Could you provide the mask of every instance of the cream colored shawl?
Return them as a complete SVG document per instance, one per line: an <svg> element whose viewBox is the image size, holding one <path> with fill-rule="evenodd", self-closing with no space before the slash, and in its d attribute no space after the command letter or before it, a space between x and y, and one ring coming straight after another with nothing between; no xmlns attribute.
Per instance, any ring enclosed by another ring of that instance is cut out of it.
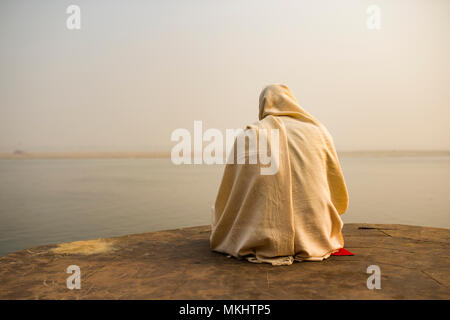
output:
<svg viewBox="0 0 450 320"><path fill-rule="evenodd" d="M276 265L289 265L295 260L305 260L320 261L327 258L334 252L343 247L344 243L341 231L343 223L339 215L344 213L348 205L348 195L342 172L332 139L326 128L316 119L300 107L289 88L284 85L276 84L264 88L259 99L259 122L246 127L257 131L279 129L279 155L278 172L273 175L261 175L260 164L227 164L214 207L210 243L213 250L241 258L245 258L252 262L267 262Z"/></svg>

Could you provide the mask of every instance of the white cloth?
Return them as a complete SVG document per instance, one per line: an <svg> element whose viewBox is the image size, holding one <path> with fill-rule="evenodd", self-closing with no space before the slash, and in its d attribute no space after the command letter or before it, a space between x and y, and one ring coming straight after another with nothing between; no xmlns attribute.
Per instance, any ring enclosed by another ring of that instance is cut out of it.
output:
<svg viewBox="0 0 450 320"><path fill-rule="evenodd" d="M317 120L300 107L288 87L278 84L265 87L260 96L260 121L246 128L258 131L279 129L279 157L278 172L273 175L262 175L260 171L261 164L227 164L213 210L213 219L210 243L213 250L258 263L265 262L275 265L289 265L295 260L321 261L344 246L344 241L341 231L343 223L339 215L346 211L348 204L348 195L342 172L332 139L326 128Z"/></svg>

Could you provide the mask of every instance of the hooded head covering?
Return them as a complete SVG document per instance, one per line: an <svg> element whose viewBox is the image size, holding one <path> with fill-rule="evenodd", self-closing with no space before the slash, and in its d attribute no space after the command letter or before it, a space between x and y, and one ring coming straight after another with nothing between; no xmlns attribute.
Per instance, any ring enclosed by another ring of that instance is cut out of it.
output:
<svg viewBox="0 0 450 320"><path fill-rule="evenodd" d="M278 116L288 116L309 122L315 122L314 117L301 108L291 91L286 85L280 84L273 84L265 87L262 91L259 98L259 121L269 115Z"/></svg>

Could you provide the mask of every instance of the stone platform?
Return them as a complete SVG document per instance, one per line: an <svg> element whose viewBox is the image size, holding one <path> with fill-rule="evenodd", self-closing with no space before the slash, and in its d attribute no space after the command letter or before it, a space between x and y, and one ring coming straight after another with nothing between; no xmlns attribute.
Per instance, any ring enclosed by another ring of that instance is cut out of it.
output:
<svg viewBox="0 0 450 320"><path fill-rule="evenodd" d="M0 299L450 299L450 230L412 226L395 225L346 224L344 228L345 248L353 252L355 256L333 256L322 262L296 262L290 266L273 266L266 264L255 264L210 251L209 246L209 226L204 226L53 245L35 247L15 252L0 258ZM81 289L69 290L66 285L67 274L66 270L69 265L78 265L81 271ZM369 265L378 265L381 270L381 289L368 290L366 283L369 276L366 272Z"/></svg>

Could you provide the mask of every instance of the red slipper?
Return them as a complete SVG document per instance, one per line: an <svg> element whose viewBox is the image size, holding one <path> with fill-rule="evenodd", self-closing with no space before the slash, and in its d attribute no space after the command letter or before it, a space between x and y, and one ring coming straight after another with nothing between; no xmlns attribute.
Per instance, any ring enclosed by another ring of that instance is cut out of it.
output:
<svg viewBox="0 0 450 320"><path fill-rule="evenodd" d="M353 256L354 254L347 250L343 248L340 248L342 249L338 249L340 250L336 252L331 254L331 255L336 256Z"/></svg>

